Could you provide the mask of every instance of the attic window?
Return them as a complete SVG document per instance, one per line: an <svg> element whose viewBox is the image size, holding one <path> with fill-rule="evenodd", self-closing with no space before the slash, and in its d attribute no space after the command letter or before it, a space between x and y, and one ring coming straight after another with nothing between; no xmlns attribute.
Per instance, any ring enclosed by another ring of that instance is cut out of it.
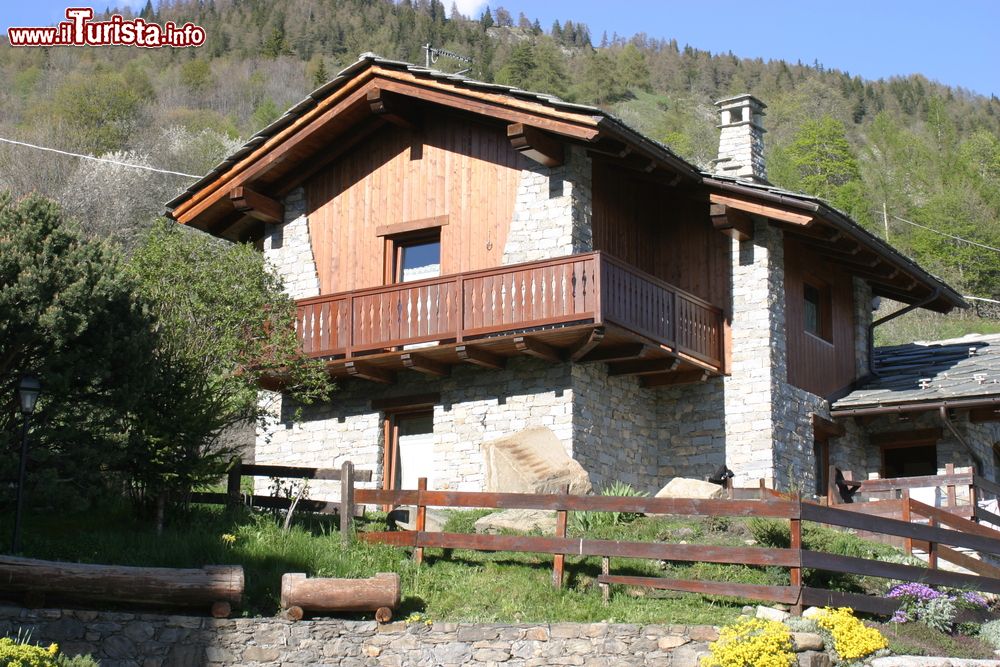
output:
<svg viewBox="0 0 1000 667"><path fill-rule="evenodd" d="M832 340L831 311L831 300L829 286L819 281L808 279L803 283L803 322L804 330L808 333L828 341Z"/></svg>

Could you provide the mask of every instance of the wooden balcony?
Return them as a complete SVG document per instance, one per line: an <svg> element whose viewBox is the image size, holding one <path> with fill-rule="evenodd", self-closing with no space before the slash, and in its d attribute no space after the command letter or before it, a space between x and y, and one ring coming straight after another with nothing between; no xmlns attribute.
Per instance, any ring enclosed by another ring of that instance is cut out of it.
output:
<svg viewBox="0 0 1000 667"><path fill-rule="evenodd" d="M673 384L697 375L699 379L723 373L723 310L605 254L594 252L299 300L296 329L305 353L327 359L332 373L391 383L395 371L406 368L434 375L446 375L451 365L464 362L499 368L507 356L527 354L555 361L609 361L611 374L646 376L645 384Z"/></svg>

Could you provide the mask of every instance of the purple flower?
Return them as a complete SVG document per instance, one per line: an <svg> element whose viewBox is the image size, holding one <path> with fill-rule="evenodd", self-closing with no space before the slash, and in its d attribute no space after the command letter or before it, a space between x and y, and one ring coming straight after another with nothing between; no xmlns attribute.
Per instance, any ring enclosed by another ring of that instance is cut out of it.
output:
<svg viewBox="0 0 1000 667"><path fill-rule="evenodd" d="M886 596L890 598L912 598L913 600L923 602L939 598L942 594L927 585L915 582L895 586Z"/></svg>
<svg viewBox="0 0 1000 667"><path fill-rule="evenodd" d="M908 622L910 619L907 611L903 609L899 609L893 615L889 622L894 623L902 624Z"/></svg>
<svg viewBox="0 0 1000 667"><path fill-rule="evenodd" d="M974 607L985 608L989 605L986 600L980 593L969 591L965 591L961 596L964 602Z"/></svg>

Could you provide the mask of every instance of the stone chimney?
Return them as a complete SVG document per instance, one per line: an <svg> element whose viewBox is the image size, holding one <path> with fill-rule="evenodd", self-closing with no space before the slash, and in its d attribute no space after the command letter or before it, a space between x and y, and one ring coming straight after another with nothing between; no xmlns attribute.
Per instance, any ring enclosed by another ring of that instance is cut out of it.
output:
<svg viewBox="0 0 1000 667"><path fill-rule="evenodd" d="M714 104L719 110L721 131L718 158L713 161L714 166L713 171L716 175L728 176L757 183L768 184L763 153L763 118L766 105L750 94L744 94L718 101Z"/></svg>

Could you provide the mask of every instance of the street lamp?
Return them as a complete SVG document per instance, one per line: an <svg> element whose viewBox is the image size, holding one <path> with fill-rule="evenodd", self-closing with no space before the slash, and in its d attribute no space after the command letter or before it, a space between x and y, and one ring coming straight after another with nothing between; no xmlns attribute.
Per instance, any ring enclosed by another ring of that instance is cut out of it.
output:
<svg viewBox="0 0 1000 667"><path fill-rule="evenodd" d="M24 488L26 473L28 436L30 418L35 409L37 400L41 390L41 384L37 377L25 374L19 381L17 389L20 410L23 417L21 454L20 458L15 518L12 545L12 554L17 554L20 550L21 520L24 496Z"/></svg>

